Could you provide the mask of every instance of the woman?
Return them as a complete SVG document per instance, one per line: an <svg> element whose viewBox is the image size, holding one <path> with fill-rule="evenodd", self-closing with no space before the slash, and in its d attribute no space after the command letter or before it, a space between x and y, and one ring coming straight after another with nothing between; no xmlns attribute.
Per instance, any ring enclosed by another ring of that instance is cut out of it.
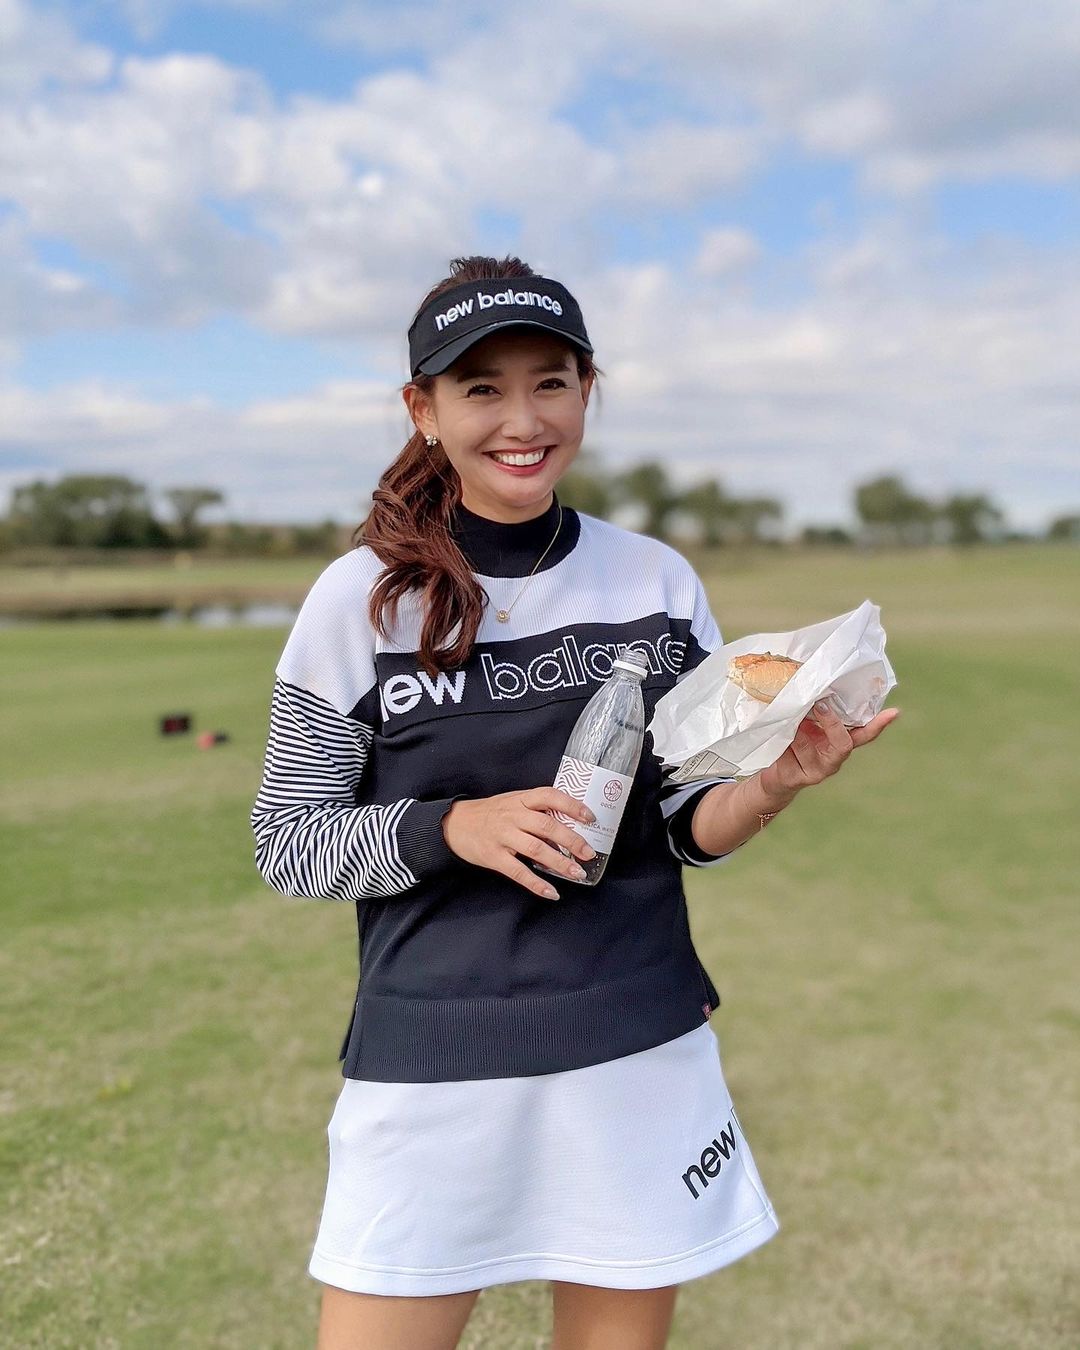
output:
<svg viewBox="0 0 1080 1350"><path fill-rule="evenodd" d="M716 1270L767 1241L779 1228L725 1086L710 1016L720 999L691 944L680 866L714 866L885 727L895 711L850 734L825 707L806 720L783 758L749 780L670 785L646 744L608 867L596 887L576 885L593 850L552 812L587 824L584 804L551 786L571 726L625 642L647 653L646 710L721 642L702 587L689 565L668 546L562 507L554 489L577 455L596 372L582 315L569 291L515 259L461 258L422 303L409 333L412 378L402 392L416 432L382 477L357 547L330 565L311 589L277 667L264 778L252 815L260 873L284 894L356 901L362 977L342 1051L344 1084L328 1128L331 1172L309 1272L324 1283L320 1350L451 1350L483 1286L532 1278L552 1281L556 1349L654 1350L666 1343L679 1282Z"/></svg>

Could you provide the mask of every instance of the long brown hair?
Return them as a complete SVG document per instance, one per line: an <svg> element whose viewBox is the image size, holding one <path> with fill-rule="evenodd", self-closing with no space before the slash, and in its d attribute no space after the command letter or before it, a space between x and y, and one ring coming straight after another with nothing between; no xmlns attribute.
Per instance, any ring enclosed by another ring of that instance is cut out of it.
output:
<svg viewBox="0 0 1080 1350"><path fill-rule="evenodd" d="M417 430L382 475L372 497L372 509L353 534L353 547L370 546L384 566L370 594L369 609L372 626L385 638L403 597L412 590L419 593L423 616L418 659L429 675L464 665L471 653L487 599L450 530L451 515L461 500L461 484L440 443L431 448ZM423 300L420 309L443 292L463 282L511 279L538 275L518 257L469 256L453 259L449 276L437 283ZM595 377L595 367L587 353L576 351L578 371L582 379ZM436 377L420 374L410 382L430 397Z"/></svg>

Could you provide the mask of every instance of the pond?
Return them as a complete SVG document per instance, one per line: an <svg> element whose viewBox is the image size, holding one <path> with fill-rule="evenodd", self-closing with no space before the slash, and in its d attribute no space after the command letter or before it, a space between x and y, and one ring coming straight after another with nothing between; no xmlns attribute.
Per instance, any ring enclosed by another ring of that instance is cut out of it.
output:
<svg viewBox="0 0 1080 1350"><path fill-rule="evenodd" d="M203 628L246 627L290 627L296 617L298 605L274 602L254 602L228 605L220 604L186 607L158 605L137 607L54 610L38 612L28 611L17 614L0 614L0 628L20 627L48 622L91 622L135 620L152 620L164 625L190 624Z"/></svg>

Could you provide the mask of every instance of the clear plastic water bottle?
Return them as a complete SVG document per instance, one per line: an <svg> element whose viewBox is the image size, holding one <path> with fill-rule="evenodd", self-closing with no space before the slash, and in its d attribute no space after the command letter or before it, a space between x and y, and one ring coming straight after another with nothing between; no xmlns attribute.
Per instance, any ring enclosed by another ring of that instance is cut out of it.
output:
<svg viewBox="0 0 1080 1350"><path fill-rule="evenodd" d="M587 875L575 884L594 885L600 880L607 865L640 758L644 735L645 712L641 684L648 672L647 657L635 647L621 647L610 677L597 691L581 713L568 740L555 780L555 786L584 802L597 818L592 826L558 812L550 813L581 835L596 852L592 860L575 859ZM572 879L552 872L564 881Z"/></svg>

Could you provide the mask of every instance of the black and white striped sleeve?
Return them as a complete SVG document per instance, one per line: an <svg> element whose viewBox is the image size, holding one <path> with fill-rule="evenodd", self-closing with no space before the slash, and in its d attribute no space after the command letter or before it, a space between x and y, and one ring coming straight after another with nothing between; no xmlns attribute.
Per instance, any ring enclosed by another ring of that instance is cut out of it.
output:
<svg viewBox="0 0 1080 1350"><path fill-rule="evenodd" d="M731 857L730 853L716 855L707 853L700 849L693 837L692 828L693 815L701 798L715 785L736 781L729 777L712 777L685 784L672 783L666 776L661 788L661 810L665 818L669 848L684 865L703 867L716 865ZM695 573L693 577L693 605L690 630L682 667L676 680L681 680L701 663L713 651L723 645L721 635L711 611L703 585Z"/></svg>
<svg viewBox="0 0 1080 1350"><path fill-rule="evenodd" d="M327 700L278 677L274 685L263 777L251 815L257 869L270 886L288 896L348 900L391 897L415 886L420 878L453 858L442 836L441 819L454 800L428 802L405 799L386 805L356 806L355 800L373 734L371 728L337 711Z"/></svg>
<svg viewBox="0 0 1080 1350"><path fill-rule="evenodd" d="M373 637L365 601L379 562L358 549L330 564L312 586L285 645L276 670L262 780L251 813L256 866L268 885L288 896L344 900L383 899L407 892L425 876L455 860L442 835L441 820L455 799L421 801L410 798L374 805L361 787L376 730L363 708L378 709Z"/></svg>

